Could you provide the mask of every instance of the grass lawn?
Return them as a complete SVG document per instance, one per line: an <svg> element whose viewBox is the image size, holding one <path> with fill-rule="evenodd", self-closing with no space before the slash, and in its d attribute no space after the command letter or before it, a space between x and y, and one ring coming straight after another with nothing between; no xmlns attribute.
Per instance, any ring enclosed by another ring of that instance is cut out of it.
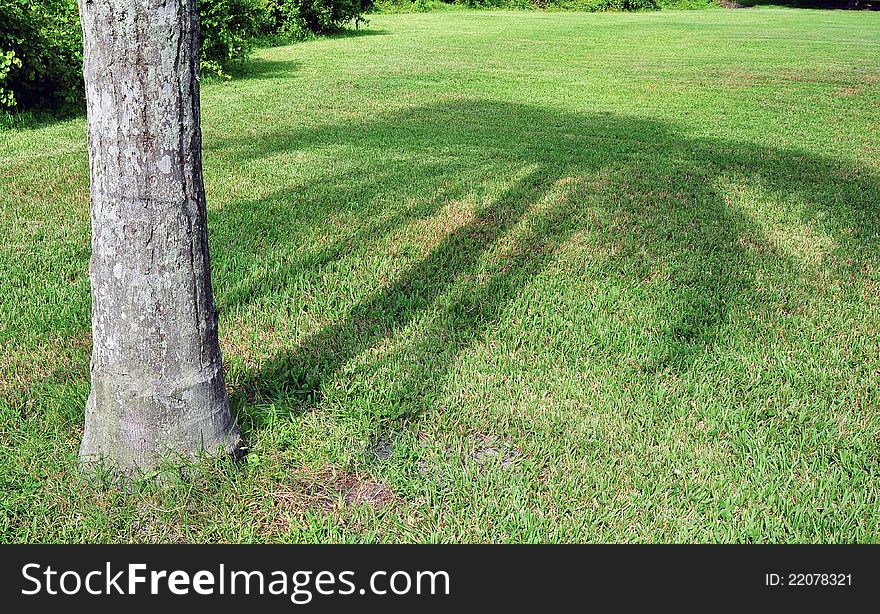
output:
<svg viewBox="0 0 880 614"><path fill-rule="evenodd" d="M879 541L880 521L880 13L755 8L751 10L605 14L459 12L374 17L360 34L259 51L246 76L203 87L204 155L215 288L232 404L252 451L244 463L214 462L189 477L145 482L129 490L85 482L76 471L90 355L88 169L83 118L0 132L0 533L3 541L770 541Z"/></svg>

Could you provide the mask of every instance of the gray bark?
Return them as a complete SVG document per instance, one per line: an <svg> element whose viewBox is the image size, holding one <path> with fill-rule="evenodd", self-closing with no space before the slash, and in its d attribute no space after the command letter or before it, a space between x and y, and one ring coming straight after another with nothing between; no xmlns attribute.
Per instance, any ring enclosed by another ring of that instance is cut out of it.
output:
<svg viewBox="0 0 880 614"><path fill-rule="evenodd" d="M211 287L202 168L198 70L199 28L195 0L79 0L84 40L84 73L86 86L91 192L92 251L90 270L92 294L92 332L91 391L88 398L80 457L85 463L102 459L129 473L152 468L163 459L236 452L241 438L229 408L217 335L217 316Z"/></svg>

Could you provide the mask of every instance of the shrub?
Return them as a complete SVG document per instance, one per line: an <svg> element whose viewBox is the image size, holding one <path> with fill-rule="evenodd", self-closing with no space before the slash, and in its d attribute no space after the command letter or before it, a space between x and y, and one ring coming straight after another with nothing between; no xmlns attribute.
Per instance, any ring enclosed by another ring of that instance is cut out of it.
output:
<svg viewBox="0 0 880 614"><path fill-rule="evenodd" d="M22 66L21 60L16 56L14 51L10 50L5 52L0 53L0 108L10 108L16 105L15 97L10 85L7 82L9 75Z"/></svg>
<svg viewBox="0 0 880 614"><path fill-rule="evenodd" d="M419 13L430 12L439 9L445 8L447 5L439 0L376 0L372 7L371 12L396 14L405 13Z"/></svg>
<svg viewBox="0 0 880 614"><path fill-rule="evenodd" d="M0 107L8 108L40 105L57 107L81 100L83 93L82 70L82 40L76 0L3 0L0 4Z"/></svg>
<svg viewBox="0 0 880 614"><path fill-rule="evenodd" d="M658 0L547 0L547 8L554 8L567 10L588 11L596 12L603 11L638 11L655 10L659 9Z"/></svg>
<svg viewBox="0 0 880 614"><path fill-rule="evenodd" d="M657 0L660 7L664 9L680 9L684 10L689 9L705 9L719 6L716 0Z"/></svg>
<svg viewBox="0 0 880 614"><path fill-rule="evenodd" d="M660 0L442 0L446 3L467 6L473 8L505 8L524 9L533 8L551 10L591 11L631 11L656 10L660 8Z"/></svg>
<svg viewBox="0 0 880 614"><path fill-rule="evenodd" d="M351 22L358 26L363 20L363 13L373 6L373 0L266 0L266 17L264 34L286 36L300 38L306 33L325 34L336 32Z"/></svg>
<svg viewBox="0 0 880 614"><path fill-rule="evenodd" d="M0 0L0 109L39 107L55 108L82 104L84 89L82 74L82 37L76 0ZM244 62L250 52L252 41L265 20L264 0L199 0L198 4L202 26L201 67L204 74L226 76L226 71Z"/></svg>
<svg viewBox="0 0 880 614"><path fill-rule="evenodd" d="M300 17L300 2L291 0L266 0L265 7L265 13L262 31L263 35L277 35L297 39L305 38L308 32L304 22Z"/></svg>
<svg viewBox="0 0 880 614"><path fill-rule="evenodd" d="M253 40L262 27L266 17L265 7L262 0L199 0L198 5L201 24L201 69L204 74L223 77L227 77L227 71L241 66L247 59L252 49Z"/></svg>
<svg viewBox="0 0 880 614"><path fill-rule="evenodd" d="M637 11L658 10L660 7L658 0L627 0L624 4L625 8L624 10Z"/></svg>
<svg viewBox="0 0 880 614"><path fill-rule="evenodd" d="M81 104L84 90L82 74L82 37L76 0L1 0L0 5L0 109L39 107L56 108ZM244 61L250 49L250 42L261 24L265 14L262 0L200 0L199 7L202 23L202 70L209 74L223 75L225 70Z"/></svg>

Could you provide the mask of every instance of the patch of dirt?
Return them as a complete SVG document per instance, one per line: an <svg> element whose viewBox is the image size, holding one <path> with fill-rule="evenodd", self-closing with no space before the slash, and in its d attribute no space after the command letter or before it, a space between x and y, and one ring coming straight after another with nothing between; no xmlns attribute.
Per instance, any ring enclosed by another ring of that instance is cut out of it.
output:
<svg viewBox="0 0 880 614"><path fill-rule="evenodd" d="M523 455L519 448L493 435L488 435L481 433L473 433L467 436L468 444L460 455L456 453L455 448L447 446L439 453L440 458L433 462L429 458L424 457L418 461L418 470L423 476L431 473L441 464L457 460L467 466L473 460L478 466L487 467L496 463L503 469L511 469ZM419 433L418 437L423 447L427 448L427 438L424 433Z"/></svg>
<svg viewBox="0 0 880 614"><path fill-rule="evenodd" d="M376 443L372 450L373 454L381 461L389 460L393 455L393 446L392 442L383 440Z"/></svg>
<svg viewBox="0 0 880 614"><path fill-rule="evenodd" d="M487 465L491 463L498 462L503 470L509 469L521 455L520 451L516 447L501 441L490 435L477 434L473 436L475 443L471 456L478 465Z"/></svg>
<svg viewBox="0 0 880 614"><path fill-rule="evenodd" d="M339 477L333 486L343 497L344 501L348 504L366 504L376 510L402 502L388 486L368 479L361 479L350 473Z"/></svg>
<svg viewBox="0 0 880 614"><path fill-rule="evenodd" d="M311 473L296 480L289 488L273 491L271 495L276 505L294 513L301 513L307 510L330 512L339 507L341 503L345 505L358 505L365 504L376 510L404 503L402 499L398 496L386 485L350 472L325 470L317 473Z"/></svg>

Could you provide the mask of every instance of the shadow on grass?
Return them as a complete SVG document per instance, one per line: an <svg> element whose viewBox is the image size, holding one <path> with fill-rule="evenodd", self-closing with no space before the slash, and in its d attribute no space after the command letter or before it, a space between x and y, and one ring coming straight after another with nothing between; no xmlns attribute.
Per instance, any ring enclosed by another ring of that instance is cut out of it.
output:
<svg viewBox="0 0 880 614"><path fill-rule="evenodd" d="M39 130L60 123L80 118L84 118L86 114L84 101L81 106L71 105L57 110L46 109L26 110L14 113L0 112L0 130L27 131Z"/></svg>
<svg viewBox="0 0 880 614"><path fill-rule="evenodd" d="M354 38L374 36L382 36L390 34L386 29L370 28L367 22L367 24L355 28L349 27L330 34L323 35L323 37L330 38Z"/></svg>
<svg viewBox="0 0 880 614"><path fill-rule="evenodd" d="M248 60L248 61L230 72L232 79L229 83L235 83L242 80L250 80L269 79L279 77L289 77L300 69L300 62L289 60L271 60L255 57ZM205 80L206 83L226 82L223 79L214 78Z"/></svg>
<svg viewBox="0 0 880 614"><path fill-rule="evenodd" d="M835 240L834 265L839 276L855 275L877 251L879 183L875 172L797 151L690 137L661 122L606 114L582 115L552 112L525 105L486 101L458 101L411 109L367 123L338 124L299 132L278 131L263 138L215 144L251 160L329 143L375 152L350 171L323 179L324 198L309 209L288 206L284 192L262 201L229 203L215 220L215 255L231 248L222 238L253 231L243 226L257 214L265 218L268 240L252 248L271 258L273 241L285 241L283 228L327 222L343 208L377 219L319 249L304 245L292 267L321 269L342 258L377 249L380 240L414 221L442 217L445 204L469 197L479 203L467 219L451 228L425 256L377 287L368 298L346 308L342 317L285 348L234 384L233 405L245 423L261 428L250 408L256 403L272 403L300 413L319 403L325 383L339 376L351 361L396 339L388 364L382 395L366 395L353 411L367 416L378 432L398 426L429 408L436 391L431 390L465 350L481 340L512 304L526 300L529 287L572 241L595 262L565 272L569 283L582 285L585 294L604 287L647 288L644 301L659 293L667 310L660 333L648 336L635 321L626 333L641 342L639 353L597 333L592 348L603 355L614 354L636 374L681 371L725 343L729 312L734 305L760 309L756 276L763 266L784 264L795 277L804 264L767 235L766 223L735 195L745 189L778 203L797 202L788 223L820 224ZM287 287L296 271L268 266L223 294L220 310L239 308ZM400 332L426 316L431 322L410 338ZM546 316L563 320L572 316L559 310ZM390 211L378 211L368 202L384 202ZM505 187L489 191L486 184L501 181ZM662 289L650 286L658 275L664 279ZM553 310L545 300L534 302L538 308Z"/></svg>

